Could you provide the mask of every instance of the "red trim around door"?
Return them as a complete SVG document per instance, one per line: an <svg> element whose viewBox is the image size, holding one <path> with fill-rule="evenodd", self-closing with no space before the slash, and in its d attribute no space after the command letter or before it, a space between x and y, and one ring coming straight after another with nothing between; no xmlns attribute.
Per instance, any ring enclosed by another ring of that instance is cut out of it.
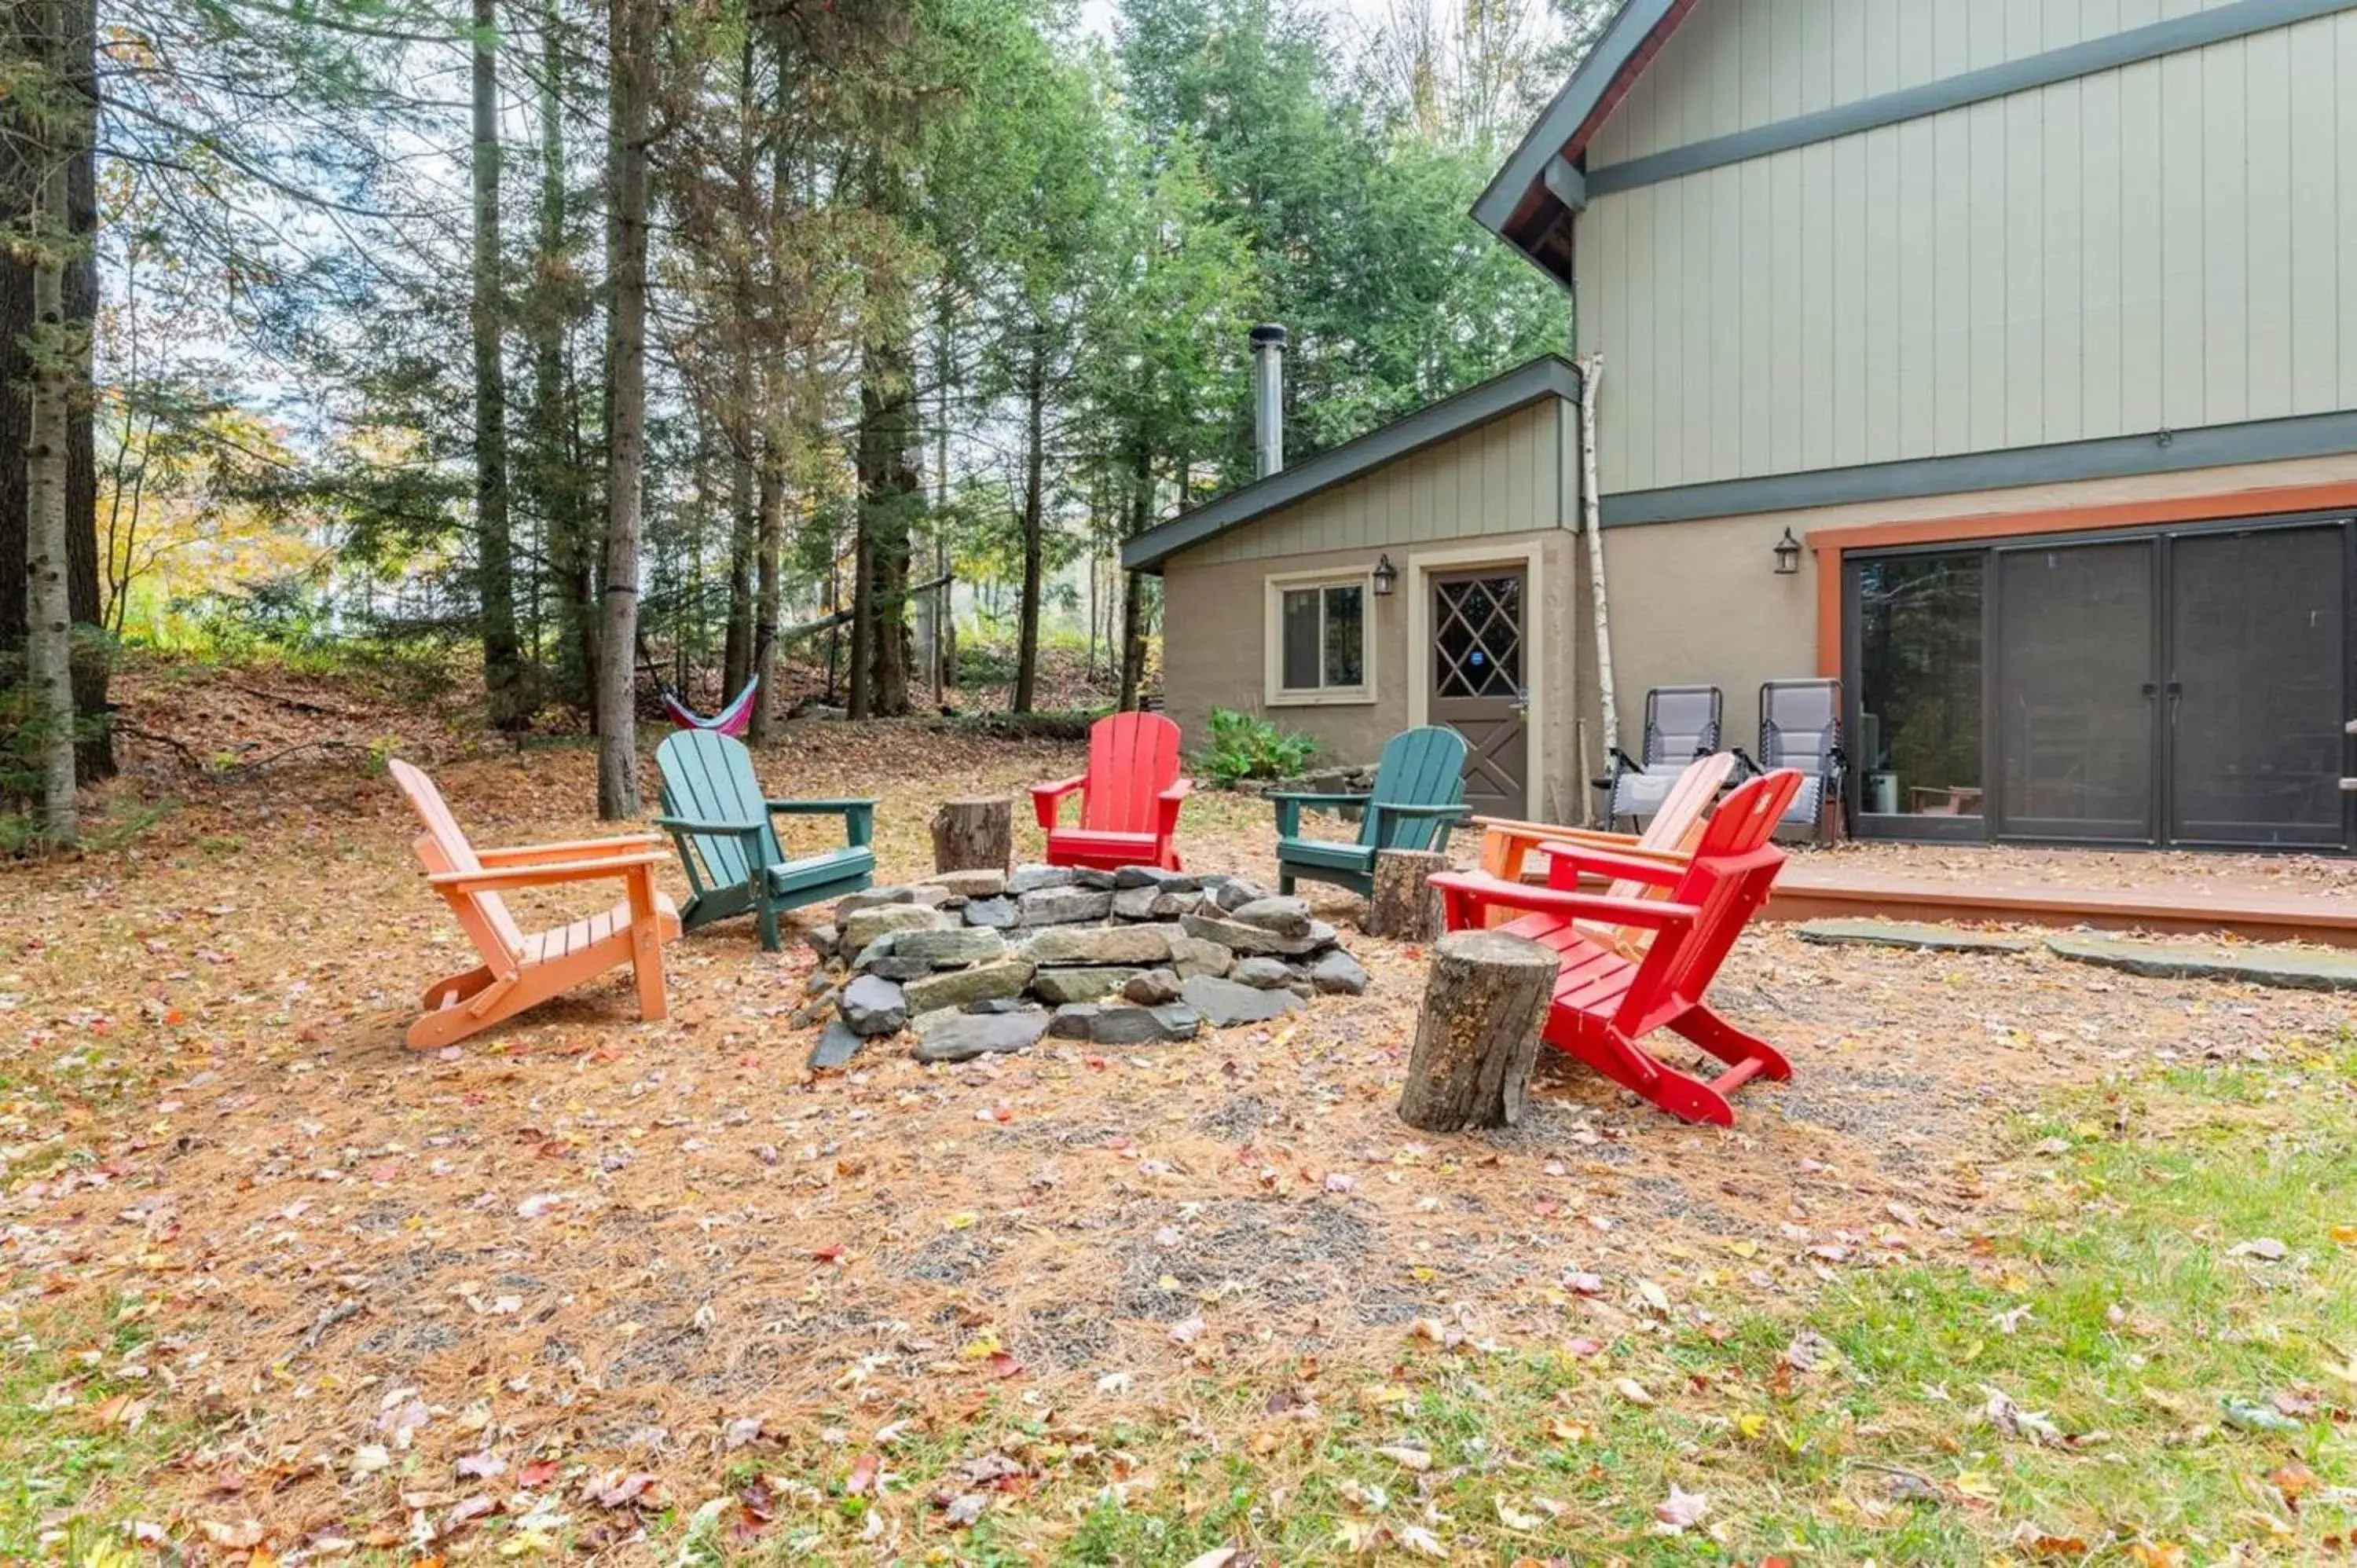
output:
<svg viewBox="0 0 2357 1568"><path fill-rule="evenodd" d="M2045 533L2073 532L2357 508L2357 479L2307 485L2169 497L2107 504L1813 530L1804 537L1816 560L1816 643L1821 676L1838 679L1843 675L1843 563L1847 553L1923 544L1971 542Z"/></svg>

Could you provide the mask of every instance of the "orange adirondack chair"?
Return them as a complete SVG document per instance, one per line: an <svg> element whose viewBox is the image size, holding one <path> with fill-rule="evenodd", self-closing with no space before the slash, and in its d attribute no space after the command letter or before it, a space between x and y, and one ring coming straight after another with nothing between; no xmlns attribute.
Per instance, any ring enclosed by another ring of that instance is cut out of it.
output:
<svg viewBox="0 0 2357 1568"><path fill-rule="evenodd" d="M1087 770L1081 776L1031 788L1035 814L1047 837L1047 860L1052 865L1113 869L1130 865L1154 865L1175 871L1182 867L1173 841L1182 802L1192 785L1179 775L1180 732L1174 723L1159 714L1125 711L1099 719L1091 728ZM1082 795L1078 826L1059 826L1060 801L1076 791Z"/></svg>
<svg viewBox="0 0 2357 1568"><path fill-rule="evenodd" d="M1737 1028L1706 1004L1704 995L1749 919L1765 901L1786 855L1771 843L1778 820L1803 783L1799 772L1781 769L1744 783L1719 806L1684 866L1571 843L1548 843L1550 887L1542 889L1479 874L1437 874L1451 929L1480 927L1493 905L1530 911L1501 929L1556 949L1563 960L1544 1033L1547 1040L1641 1097L1686 1120L1727 1126L1734 1124L1727 1095L1754 1078L1789 1079L1790 1064L1772 1046ZM1638 1041L1664 1026L1730 1065L1707 1081L1673 1069L1643 1050ZM1575 891L1582 871L1666 888L1667 899L1614 897ZM1631 957L1582 929L1590 922L1643 929L1652 934L1641 957Z"/></svg>
<svg viewBox="0 0 2357 1568"><path fill-rule="evenodd" d="M1706 813L1738 763L1732 752L1717 752L1696 759L1683 771L1641 833L1636 835L1485 818L1473 819L1484 830L1480 869L1510 883L1523 880L1530 854L1550 842L1566 843L1681 865L1703 832ZM1651 940L1651 932L1641 929L1611 928L1584 921L1590 936L1613 931L1616 948L1633 959ZM1607 886L1607 897L1664 897L1666 890L1623 877ZM1512 909L1492 906L1488 914L1492 926L1515 918Z"/></svg>
<svg viewBox="0 0 2357 1568"><path fill-rule="evenodd" d="M464 1038L626 962L633 966L640 1018L653 1020L668 1015L661 946L681 935L673 903L653 886L654 869L668 859L658 833L479 851L471 846L428 776L397 758L388 764L393 779L425 826L414 846L430 882L444 897L484 962L432 984L424 993L423 1015L407 1032L411 1049L432 1049ZM610 910L530 937L521 930L500 895L501 890L609 878L624 881L628 897Z"/></svg>

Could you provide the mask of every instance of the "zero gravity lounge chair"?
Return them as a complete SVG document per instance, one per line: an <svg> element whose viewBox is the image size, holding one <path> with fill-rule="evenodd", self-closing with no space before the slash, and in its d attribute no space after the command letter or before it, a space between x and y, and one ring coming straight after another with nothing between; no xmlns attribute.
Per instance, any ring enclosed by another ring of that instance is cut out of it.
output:
<svg viewBox="0 0 2357 1568"><path fill-rule="evenodd" d="M1828 811L1839 810L1846 831L1846 757L1841 729L1842 687L1836 679L1770 681L1760 686L1758 771L1795 770L1803 780L1778 825L1806 828L1814 836L1824 834Z"/></svg>
<svg viewBox="0 0 2357 1568"><path fill-rule="evenodd" d="M1718 751L1723 697L1718 687L1708 685L1676 685L1651 688L1646 698L1643 739L1638 759L1615 749L1609 780L1609 818L1648 819L1658 813L1691 762Z"/></svg>

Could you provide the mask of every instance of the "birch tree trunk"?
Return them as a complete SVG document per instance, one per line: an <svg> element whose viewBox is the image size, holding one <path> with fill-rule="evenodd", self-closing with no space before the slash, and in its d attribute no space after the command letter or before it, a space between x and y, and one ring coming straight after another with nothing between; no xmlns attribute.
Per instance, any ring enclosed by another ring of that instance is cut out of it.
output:
<svg viewBox="0 0 2357 1568"><path fill-rule="evenodd" d="M510 513L503 330L505 312L500 200L501 158L497 75L497 0L473 0L472 102L473 284L471 317L475 403L475 499L479 537L479 586L488 715L494 728L515 729L528 721L533 707L517 628Z"/></svg>
<svg viewBox="0 0 2357 1568"><path fill-rule="evenodd" d="M1581 510L1590 570L1592 608L1604 748L1608 758L1619 744L1619 726L1598 484L1596 395L1604 371L1601 354L1591 354L1580 360L1581 383L1579 413L1582 482Z"/></svg>
<svg viewBox="0 0 2357 1568"><path fill-rule="evenodd" d="M608 333L611 386L608 413L608 514L597 684L599 817L608 820L635 817L640 811L636 750L633 654L637 628L642 461L645 428L645 332L648 241L648 149L656 38L650 0L612 0L609 25L613 107L608 158Z"/></svg>
<svg viewBox="0 0 2357 1568"><path fill-rule="evenodd" d="M68 528L67 478L75 351L65 315L65 274L73 241L68 208L70 174L82 116L67 101L73 91L59 68L65 59L66 6L59 0L46 0L38 6L40 55L48 76L36 90L44 99L27 117L38 131L23 156L32 161L32 331L30 345L29 436L25 451L27 499L26 553L27 673L42 780L41 837L53 849L79 843L74 743L75 716L71 668L71 612L67 580Z"/></svg>

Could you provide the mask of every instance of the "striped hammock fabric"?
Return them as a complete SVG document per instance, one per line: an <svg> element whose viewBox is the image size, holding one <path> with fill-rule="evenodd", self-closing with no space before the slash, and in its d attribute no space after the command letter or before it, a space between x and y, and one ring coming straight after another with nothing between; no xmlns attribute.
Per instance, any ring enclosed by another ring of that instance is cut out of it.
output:
<svg viewBox="0 0 2357 1568"><path fill-rule="evenodd" d="M707 717L694 713L667 691L661 694L662 705L674 723L683 728L710 731L733 737L741 736L748 726L759 679L756 675L744 689L717 714Z"/></svg>

